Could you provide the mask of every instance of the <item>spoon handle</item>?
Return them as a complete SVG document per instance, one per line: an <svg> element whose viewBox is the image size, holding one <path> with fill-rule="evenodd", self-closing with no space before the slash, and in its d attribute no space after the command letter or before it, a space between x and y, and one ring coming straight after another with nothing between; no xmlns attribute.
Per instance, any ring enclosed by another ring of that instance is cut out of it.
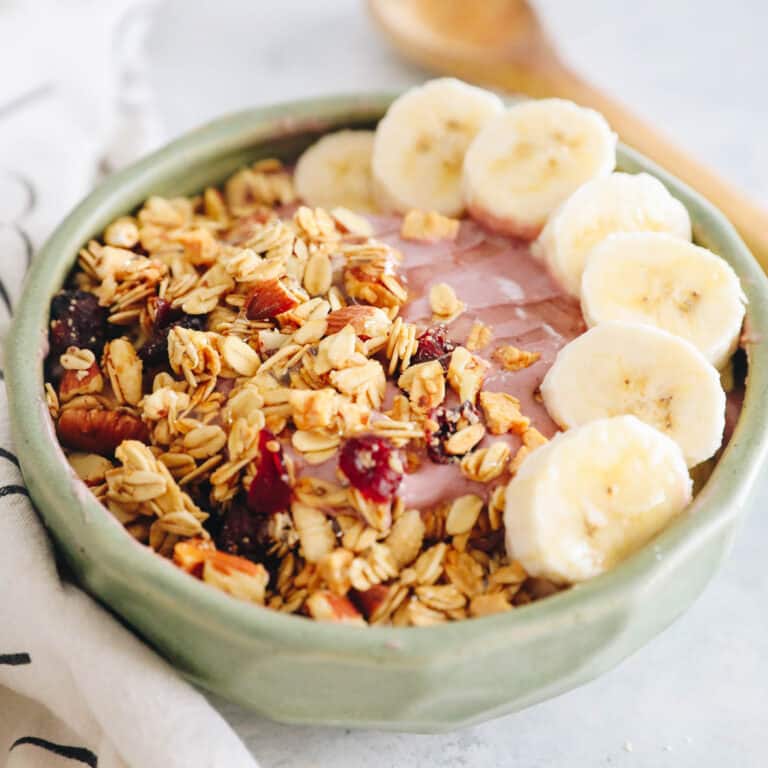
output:
<svg viewBox="0 0 768 768"><path fill-rule="evenodd" d="M601 112L624 142L638 150L691 186L716 206L728 217L763 268L768 272L768 211L754 202L745 194L709 168L696 160L647 123L636 116L622 104L591 85L563 66L551 69L544 81L537 83L537 91L570 99Z"/></svg>

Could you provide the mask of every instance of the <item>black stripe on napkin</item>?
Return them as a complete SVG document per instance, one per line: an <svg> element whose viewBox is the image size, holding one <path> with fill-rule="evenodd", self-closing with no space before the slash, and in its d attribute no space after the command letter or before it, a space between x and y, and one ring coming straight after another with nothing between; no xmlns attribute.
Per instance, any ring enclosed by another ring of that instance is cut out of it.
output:
<svg viewBox="0 0 768 768"><path fill-rule="evenodd" d="M29 664L31 663L31 656L27 653L15 653L13 654L0 654L0 665L4 665L17 666Z"/></svg>
<svg viewBox="0 0 768 768"><path fill-rule="evenodd" d="M0 486L0 497L3 497L16 494L20 495L29 496L27 489L23 486L14 484L8 484L10 485Z"/></svg>
<svg viewBox="0 0 768 768"><path fill-rule="evenodd" d="M31 745L39 747L59 756L69 759L78 761L92 768L97 768L97 756L89 750L84 748L58 744L36 737L21 737L11 747L9 751L12 751L16 748L23 745Z"/></svg>
<svg viewBox="0 0 768 768"><path fill-rule="evenodd" d="M19 461L17 457L11 452L4 448L0 447L0 457L7 460L15 465L19 468Z"/></svg>
<svg viewBox="0 0 768 768"><path fill-rule="evenodd" d="M0 300L5 306L9 315L12 315L13 312L11 299L3 281L0 278Z"/></svg>

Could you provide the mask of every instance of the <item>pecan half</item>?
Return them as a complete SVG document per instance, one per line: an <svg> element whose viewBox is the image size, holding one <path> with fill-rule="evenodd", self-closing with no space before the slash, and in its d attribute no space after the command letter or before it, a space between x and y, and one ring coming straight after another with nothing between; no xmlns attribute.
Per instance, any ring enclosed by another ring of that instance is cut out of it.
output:
<svg viewBox="0 0 768 768"><path fill-rule="evenodd" d="M125 440L136 440L146 443L150 440L147 426L137 417L131 414L104 410L72 408L62 412L57 424L57 432L60 442L70 448L83 451L109 455Z"/></svg>
<svg viewBox="0 0 768 768"><path fill-rule="evenodd" d="M98 365L94 362L90 367L84 370L65 370L64 374L61 380L59 390L59 397L62 402L67 402L79 395L94 394L101 392L103 387L103 378Z"/></svg>

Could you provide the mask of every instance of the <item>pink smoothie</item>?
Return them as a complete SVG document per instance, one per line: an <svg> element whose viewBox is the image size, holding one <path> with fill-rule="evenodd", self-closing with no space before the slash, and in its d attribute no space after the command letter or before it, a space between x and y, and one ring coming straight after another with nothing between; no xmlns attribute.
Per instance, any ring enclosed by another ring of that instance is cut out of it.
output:
<svg viewBox="0 0 768 768"><path fill-rule="evenodd" d="M578 302L567 296L551 277L543 265L532 257L527 244L489 232L471 220L463 220L457 240L424 244L402 240L399 235L401 220L397 217L373 217L375 236L399 250L404 258L399 270L407 282L409 300L401 312L405 320L424 327L432 323L428 297L431 285L443 282L452 286L457 296L466 306L465 312L447 327L453 343L464 344L474 321L479 320L492 328L493 338L489 346L477 353L492 363L484 383L484 390L507 392L520 400L522 413L530 418L532 425L550 438L557 429L535 393L560 348L585 330ZM471 482L462 475L458 463L435 464L424 453L419 471L405 476L400 492L407 507L422 509L466 493L475 493L487 497L494 485ZM493 350L507 344L542 355L539 360L527 368L514 372L504 370L490 358ZM294 455L299 474L335 480L336 458L317 466L306 466ZM483 443L504 439L515 451L519 444L518 438L509 435L502 437L488 436Z"/></svg>

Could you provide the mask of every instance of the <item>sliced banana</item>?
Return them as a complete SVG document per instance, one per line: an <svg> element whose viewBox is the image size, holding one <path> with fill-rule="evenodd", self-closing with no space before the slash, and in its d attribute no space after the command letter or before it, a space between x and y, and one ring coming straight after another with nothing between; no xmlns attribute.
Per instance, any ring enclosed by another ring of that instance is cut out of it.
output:
<svg viewBox="0 0 768 768"><path fill-rule="evenodd" d="M473 217L499 232L529 239L535 238L554 209L586 181L610 174L615 166L616 136L600 113L561 99L522 102L491 120L477 135L468 149L464 163L463 190L466 206Z"/></svg>
<svg viewBox="0 0 768 768"><path fill-rule="evenodd" d="M584 317L589 326L612 320L636 322L655 326L690 341L716 368L722 368L736 349L745 313L745 298L738 277L728 263L710 251L670 235L658 233L622 233L609 236L590 252L582 279L581 304Z"/></svg>
<svg viewBox="0 0 768 768"><path fill-rule="evenodd" d="M406 212L411 209L434 210L445 215L454 216L461 214L464 207L461 192L462 165L467 147L483 125L503 109L502 102L495 94L451 78L440 78L409 90L394 101L377 127L373 151L373 172L378 191L385 204L397 211Z"/></svg>
<svg viewBox="0 0 768 768"><path fill-rule="evenodd" d="M609 176L589 181L582 186L551 216L538 239L532 246L532 252L544 260L565 289L575 296L580 296L582 274L589 251L611 233L649 231L664 232L691 241L691 222L686 208L670 194L661 182L646 173L635 174L614 173Z"/></svg>
<svg viewBox="0 0 768 768"><path fill-rule="evenodd" d="M342 206L362 213L375 212L375 206L371 166L374 138L373 131L353 130L342 130L322 137L300 156L295 169L294 182L297 193L307 205L328 208Z"/></svg>
<svg viewBox="0 0 768 768"><path fill-rule="evenodd" d="M692 484L680 449L671 439L633 416L618 416L594 421L557 436L548 444L537 449L524 463L507 488L505 512L506 544L509 557L518 560L529 574L549 579L557 583L573 583L591 578L609 569L642 547L687 506L692 496Z"/></svg>
<svg viewBox="0 0 768 768"><path fill-rule="evenodd" d="M604 417L630 413L671 437L680 447L689 466L694 466L712 456L721 444L724 430L726 398L717 371L692 344L665 331L650 326L624 322L609 322L595 326L563 347L542 382L541 393L549 414L562 428L571 428Z"/></svg>

